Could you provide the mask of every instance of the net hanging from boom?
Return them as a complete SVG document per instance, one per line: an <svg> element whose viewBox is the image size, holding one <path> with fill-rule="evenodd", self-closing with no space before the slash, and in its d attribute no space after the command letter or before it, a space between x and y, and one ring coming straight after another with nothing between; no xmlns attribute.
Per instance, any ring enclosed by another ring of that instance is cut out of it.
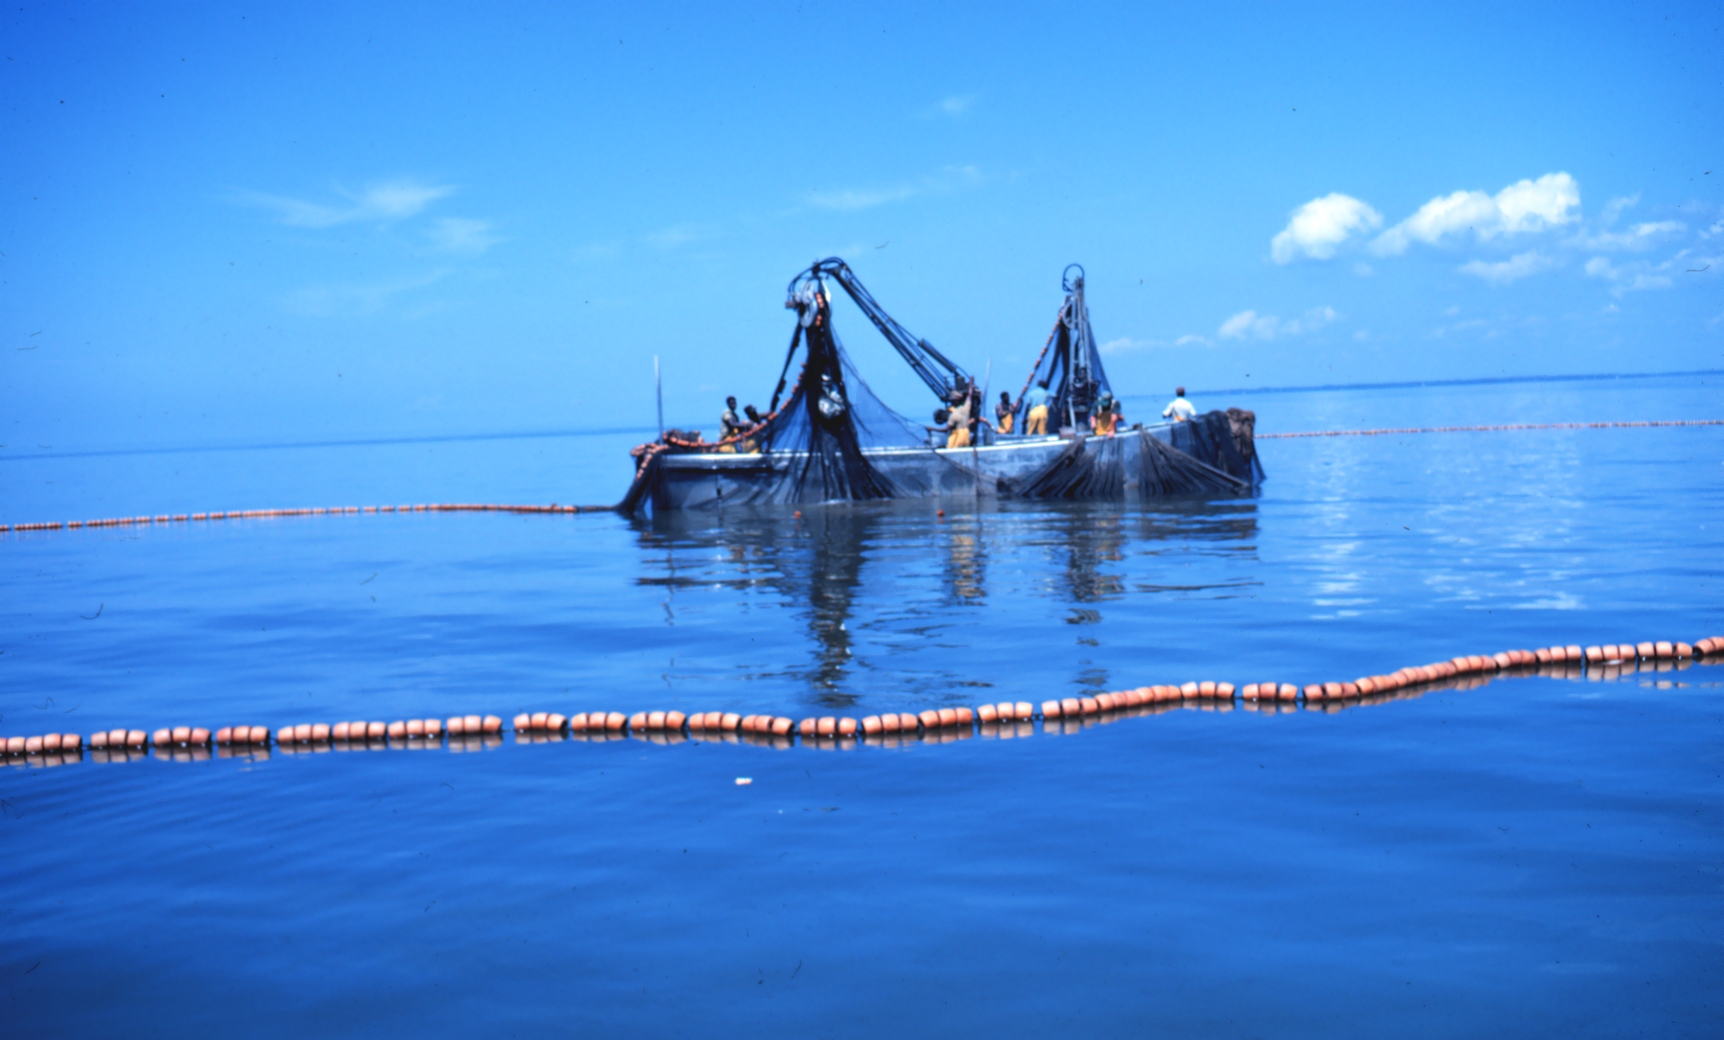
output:
<svg viewBox="0 0 1724 1040"><path fill-rule="evenodd" d="M654 481L660 478L658 457L668 451L758 455L762 467L742 490L726 497L727 504L785 504L875 500L926 495L958 468L930 448L926 432L886 405L874 393L851 362L833 327L830 295L816 266L795 281L786 306L797 311L797 321L769 414L747 432L709 444L671 431L659 444L647 446L633 487L618 508L631 513L651 497ZM925 459L922 466L896 466L896 477L888 477L865 456L864 449L896 448ZM799 350L804 359L792 385L786 381ZM789 385L790 393L780 407L778 398Z"/></svg>
<svg viewBox="0 0 1724 1040"><path fill-rule="evenodd" d="M1103 394L1111 397L1111 389L1090 324L1085 297L1085 274L1081 265L1071 264L1062 275L1062 288L1067 293L1048 341L1013 405L1014 429L1025 430L1030 408L1031 391L1038 387L1046 391L1048 433L1064 428L1085 433L1090 415Z"/></svg>
<svg viewBox="0 0 1724 1040"><path fill-rule="evenodd" d="M1062 273L1062 288L1066 293L1053 330L1012 408L1015 430L1026 430L1033 405L1038 401L1047 407L1046 431L1073 436L1072 444L1037 472L1002 489L1018 497L1035 499L1114 500L1200 494L1247 493L1264 475L1253 448L1254 415L1243 410L1214 411L1168 428L1171 446L1141 428L1119 429L1112 436L1088 437L1090 417L1106 407L1118 409L1090 323L1085 292L1085 271L1074 263Z"/></svg>

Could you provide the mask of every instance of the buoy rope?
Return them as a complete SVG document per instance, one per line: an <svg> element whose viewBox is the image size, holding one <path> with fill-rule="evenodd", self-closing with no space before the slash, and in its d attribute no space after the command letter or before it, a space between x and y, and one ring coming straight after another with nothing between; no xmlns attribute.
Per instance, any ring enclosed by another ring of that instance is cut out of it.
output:
<svg viewBox="0 0 1724 1040"><path fill-rule="evenodd" d="M1608 422L1537 423L1411 428L1394 428L1273 433L1255 433L1256 440L1351 436L1365 436L1465 432L1488 432L1541 430L1670 427L1709 426L1724 425L1724 420L1710 419L1706 420L1660 420Z"/></svg>
<svg viewBox="0 0 1724 1040"><path fill-rule="evenodd" d="M1574 645L1463 656L1345 682L1312 683L1302 687L1285 683L1186 682L1044 701L1039 708L1027 701L866 716L861 719L831 716L802 718L718 711L690 714L674 710L642 712L522 713L512 720L517 743L570 737L608 739L763 741L778 746L839 746L834 742L945 741L976 735L1020 735L1019 726L1065 727L1187 707L1231 711L1237 695L1248 710L1316 710L1326 712L1417 696L1440 689L1474 689L1498 678L1545 677L1607 681L1644 671L1667 671L1699 664L1724 664L1723 635L1688 643L1663 641L1581 647ZM266 752L272 744L283 751L362 747L440 747L446 733L451 751L495 745L507 730L500 716L465 715L452 718L300 724L275 729L255 726L118 729L96 733L86 742L80 733L0 737L0 757L16 764L64 764L68 756L80 762L84 752L127 760L154 747L159 755L205 757L213 745L219 755Z"/></svg>
<svg viewBox="0 0 1724 1040"><path fill-rule="evenodd" d="M434 503L430 504L239 510L184 514L165 514L112 518L12 524L0 524L0 532L73 529L192 522L351 514L442 512L499 512L519 514L570 514L614 511L614 505L568 505Z"/></svg>
<svg viewBox="0 0 1724 1040"><path fill-rule="evenodd" d="M369 513L444 512L571 513L613 512L613 505L452 504L431 504L225 511L80 520L0 524L0 533L107 527L201 521ZM1269 433L1255 434L1257 440L1465 432L1490 432L1536 430L1717 426L1724 425L1724 420L1658 420L1613 422L1514 424ZM716 443L688 442L667 436L668 443L650 443L634 449L638 457L637 474L652 456L673 446L709 450L747 438L780 413L774 412L759 426Z"/></svg>

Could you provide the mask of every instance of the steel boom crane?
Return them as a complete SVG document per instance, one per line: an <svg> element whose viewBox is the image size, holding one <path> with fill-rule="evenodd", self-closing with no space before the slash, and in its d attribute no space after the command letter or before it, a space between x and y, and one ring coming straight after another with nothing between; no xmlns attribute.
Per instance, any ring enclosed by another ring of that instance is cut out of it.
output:
<svg viewBox="0 0 1724 1040"><path fill-rule="evenodd" d="M885 311L841 258L831 257L817 262L794 278L789 285L790 299L786 306L795 306L799 290L828 277L837 282L942 403L947 402L958 386L969 387L972 381L964 370L942 354L926 340L918 338Z"/></svg>

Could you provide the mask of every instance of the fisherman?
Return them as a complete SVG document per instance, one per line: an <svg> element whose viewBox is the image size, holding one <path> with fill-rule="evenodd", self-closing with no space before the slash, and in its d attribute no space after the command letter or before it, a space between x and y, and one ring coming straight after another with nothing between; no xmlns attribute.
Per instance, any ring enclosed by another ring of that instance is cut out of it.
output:
<svg viewBox="0 0 1724 1040"><path fill-rule="evenodd" d="M1048 380L1043 380L1031 389L1025 397L1029 407L1025 429L1025 435L1047 434L1048 402Z"/></svg>
<svg viewBox="0 0 1724 1040"><path fill-rule="evenodd" d="M995 410L997 423L995 428L999 434L1012 434L1015 417L1008 392L1002 391L1000 395L1000 401Z"/></svg>
<svg viewBox="0 0 1724 1040"><path fill-rule="evenodd" d="M727 396L726 401L726 407L721 416L721 439L725 439L744 431L746 427L739 418L737 412L737 399L733 396Z"/></svg>
<svg viewBox="0 0 1724 1040"><path fill-rule="evenodd" d="M1118 402L1114 400L1109 392L1104 391L1098 400L1096 408L1089 421L1096 436L1110 437L1114 436L1116 426L1122 415Z"/></svg>
<svg viewBox="0 0 1724 1040"><path fill-rule="evenodd" d="M947 448L961 448L971 446L971 399L967 390L960 388L953 392L946 427L948 431Z"/></svg>
<svg viewBox="0 0 1724 1040"><path fill-rule="evenodd" d="M745 436L736 444L736 453L749 454L759 453L759 445L754 435L762 424L762 418L754 405L750 404L745 406L744 413L747 419L747 423L744 430Z"/></svg>
<svg viewBox="0 0 1724 1040"><path fill-rule="evenodd" d="M721 415L721 425L718 452L728 454L737 452L736 442L731 438L742 433L746 428L738 417L736 399L733 395L726 398L727 407Z"/></svg>
<svg viewBox="0 0 1724 1040"><path fill-rule="evenodd" d="M1170 417L1176 422L1184 422L1191 421L1197 414L1196 409L1185 397L1186 389L1182 386L1176 389L1176 397L1164 410L1162 414L1164 418Z"/></svg>

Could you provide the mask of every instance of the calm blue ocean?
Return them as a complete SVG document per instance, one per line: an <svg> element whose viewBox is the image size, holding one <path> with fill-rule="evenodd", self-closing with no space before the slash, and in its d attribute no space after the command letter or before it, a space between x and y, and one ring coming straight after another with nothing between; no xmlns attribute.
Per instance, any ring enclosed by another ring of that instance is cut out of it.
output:
<svg viewBox="0 0 1724 1040"><path fill-rule="evenodd" d="M1330 713L1181 710L1068 732L840 751L632 740L213 759L0 767L0 1019L8 1036L235 1031L250 1036L876 1035L1717 1036L1724 1009L1724 668L1702 666L1600 682L1526 677ZM1260 441L1269 478L1255 498L1140 507L898 504L634 520L594 515L383 514L0 535L0 734L560 711L665 709L857 715L1207 679L1312 683L1504 648L1724 635L1724 427L1466 433ZM183 450L9 448L0 459L0 523L249 508L443 502L609 502L621 496L640 431L321 445L192 445ZM1195 403L1253 407L1260 431L1724 417L1723 376L1249 394Z"/></svg>

